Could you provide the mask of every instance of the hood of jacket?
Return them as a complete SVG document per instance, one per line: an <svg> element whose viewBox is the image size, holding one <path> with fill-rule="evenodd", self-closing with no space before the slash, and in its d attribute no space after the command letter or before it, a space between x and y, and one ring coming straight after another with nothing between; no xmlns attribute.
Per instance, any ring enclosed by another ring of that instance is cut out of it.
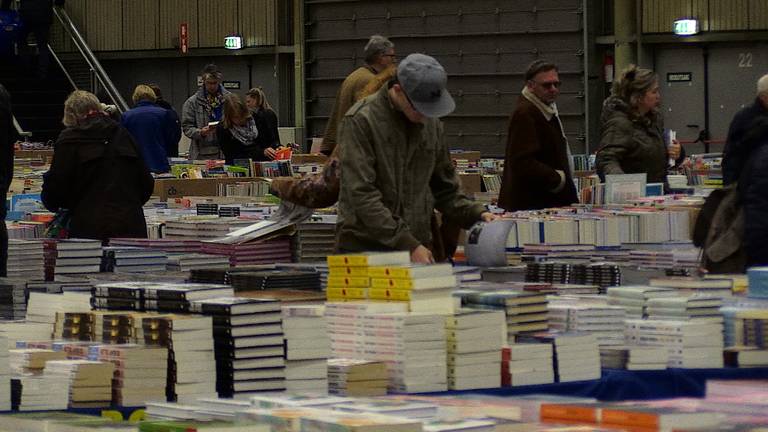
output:
<svg viewBox="0 0 768 432"><path fill-rule="evenodd" d="M626 101L616 96L611 96L604 101L601 116L601 124L605 125L610 121L620 119L626 119L632 122L647 128L654 126L660 126L662 124L661 119L661 114L658 112L653 112L643 116L637 115Z"/></svg>
<svg viewBox="0 0 768 432"><path fill-rule="evenodd" d="M110 118L105 116L100 116L83 121L75 126L64 129L61 133L55 145L83 145L83 154L94 153L103 154L103 149L99 144L109 140L115 147L116 154L120 156L139 157L139 154L134 143L128 132L116 122Z"/></svg>

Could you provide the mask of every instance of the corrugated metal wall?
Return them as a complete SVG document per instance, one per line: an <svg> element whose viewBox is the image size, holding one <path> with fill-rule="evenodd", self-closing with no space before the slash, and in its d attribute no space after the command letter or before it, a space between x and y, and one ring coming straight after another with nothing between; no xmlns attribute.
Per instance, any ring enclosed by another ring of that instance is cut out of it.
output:
<svg viewBox="0 0 768 432"><path fill-rule="evenodd" d="M69 0L66 4L66 10L88 42L92 51L149 50L173 48L178 45L179 27L182 22L189 25L189 48L221 48L225 36L237 32L245 38L246 46L267 46L276 44L276 14L277 0ZM52 44L57 51L68 52L75 50L57 22L52 29Z"/></svg>
<svg viewBox="0 0 768 432"><path fill-rule="evenodd" d="M699 18L702 31L729 31L762 30L768 29L768 2L764 0L642 0L643 33L671 33L674 20L686 17Z"/></svg>
<svg viewBox="0 0 768 432"><path fill-rule="evenodd" d="M436 1L424 0L383 1L364 0L337 2L305 0L306 30L306 58L307 136L322 136L338 87L345 76L363 64L363 49L369 35L379 33L389 36L394 41L399 58L416 51L433 55L444 65L449 75L449 88L458 103L455 113L444 119L449 146L453 148L480 150L486 155L503 156L505 149L507 119L513 110L524 84L522 75L528 63L539 58L549 59L559 64L563 83L562 94L558 102L565 128L574 151L583 151L585 131L583 66L582 0L476 0L472 2L453 0Z"/></svg>

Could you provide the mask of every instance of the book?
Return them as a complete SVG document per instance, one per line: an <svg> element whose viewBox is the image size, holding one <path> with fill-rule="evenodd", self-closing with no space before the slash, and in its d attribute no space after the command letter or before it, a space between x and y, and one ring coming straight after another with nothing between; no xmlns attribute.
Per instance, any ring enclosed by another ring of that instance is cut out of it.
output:
<svg viewBox="0 0 768 432"><path fill-rule="evenodd" d="M395 252L377 252L360 254L328 255L327 262L330 267L359 266L376 266L399 265L407 265L411 264L410 255L407 251L397 251Z"/></svg>

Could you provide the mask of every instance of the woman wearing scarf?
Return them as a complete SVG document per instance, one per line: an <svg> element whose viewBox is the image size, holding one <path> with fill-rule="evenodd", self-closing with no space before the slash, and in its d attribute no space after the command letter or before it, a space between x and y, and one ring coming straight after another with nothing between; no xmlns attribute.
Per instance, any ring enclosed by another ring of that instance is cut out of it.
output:
<svg viewBox="0 0 768 432"><path fill-rule="evenodd" d="M182 128L185 135L191 139L191 143L189 151L189 160L195 160L221 159L220 143L216 134L216 124L222 120L224 100L230 93L221 84L223 77L217 66L212 64L205 67L201 73L203 84L198 91L184 103L182 113Z"/></svg>
<svg viewBox="0 0 768 432"><path fill-rule="evenodd" d="M237 95L231 94L225 98L222 121L215 129L227 164L232 164L235 159L251 159L255 161L264 161L274 159L274 150L267 144L261 143L256 139L259 135L253 116L244 102Z"/></svg>

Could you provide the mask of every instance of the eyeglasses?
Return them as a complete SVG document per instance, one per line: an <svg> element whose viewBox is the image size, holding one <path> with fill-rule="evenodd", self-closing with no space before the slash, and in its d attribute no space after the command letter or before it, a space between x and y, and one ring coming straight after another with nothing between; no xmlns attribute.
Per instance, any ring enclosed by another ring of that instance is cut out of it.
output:
<svg viewBox="0 0 768 432"><path fill-rule="evenodd" d="M559 88L563 82L559 81L543 82L538 82L531 80L531 82L542 87L546 89Z"/></svg>
<svg viewBox="0 0 768 432"><path fill-rule="evenodd" d="M383 54L380 56L385 57L390 57L394 59L396 58L396 54Z"/></svg>

